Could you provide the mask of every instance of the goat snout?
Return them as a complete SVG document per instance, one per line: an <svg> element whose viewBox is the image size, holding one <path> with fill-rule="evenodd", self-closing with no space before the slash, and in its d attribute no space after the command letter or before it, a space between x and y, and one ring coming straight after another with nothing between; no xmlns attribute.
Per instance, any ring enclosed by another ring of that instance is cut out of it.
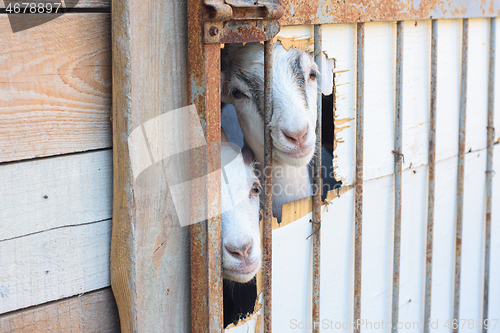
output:
<svg viewBox="0 0 500 333"><path fill-rule="evenodd" d="M229 253L234 257L238 259L244 259L248 257L250 255L253 243L253 241L249 242L239 246L225 245L226 248Z"/></svg>
<svg viewBox="0 0 500 333"><path fill-rule="evenodd" d="M306 140L307 136L307 126L303 128L295 131L283 130L282 131L286 139L293 144L298 146L302 146Z"/></svg>

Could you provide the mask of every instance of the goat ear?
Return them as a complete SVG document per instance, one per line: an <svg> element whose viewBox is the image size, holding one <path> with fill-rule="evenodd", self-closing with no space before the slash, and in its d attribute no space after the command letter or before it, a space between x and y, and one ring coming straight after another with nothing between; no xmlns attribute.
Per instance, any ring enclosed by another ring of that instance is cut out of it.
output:
<svg viewBox="0 0 500 333"><path fill-rule="evenodd" d="M322 64L322 74L321 72L322 77L321 82L322 80L322 85L321 89L323 95L327 96L333 93L333 72L335 64L335 60L333 59L329 59L326 57L324 53L323 53L321 58Z"/></svg>

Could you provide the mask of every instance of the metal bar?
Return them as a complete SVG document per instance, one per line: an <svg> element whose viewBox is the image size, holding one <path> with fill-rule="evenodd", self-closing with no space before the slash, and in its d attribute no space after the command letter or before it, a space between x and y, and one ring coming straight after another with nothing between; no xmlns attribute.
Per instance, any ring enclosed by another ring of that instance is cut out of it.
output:
<svg viewBox="0 0 500 333"><path fill-rule="evenodd" d="M395 146L394 150L395 174L395 211L394 234L393 274L392 312L392 332L398 332L399 298L400 257L401 220L402 212L401 202L402 190L402 166L403 162L402 143L402 110L403 88L403 62L404 40L404 23L401 21L397 21L397 39L396 62L396 104L395 127Z"/></svg>
<svg viewBox="0 0 500 333"><path fill-rule="evenodd" d="M361 306L361 288L362 254L362 222L363 200L363 140L364 100L364 44L365 28L364 23L357 23L357 62L356 79L357 83L356 96L356 146L355 189L355 252L354 275L354 323L357 323L360 318ZM359 333L361 330L359 326L355 324L354 329L354 333Z"/></svg>
<svg viewBox="0 0 500 333"><path fill-rule="evenodd" d="M193 164L202 162L202 164L194 166L199 170L205 170L209 172L220 169L220 152L212 150L211 142L220 142L220 46L216 44L205 44L202 39L203 35L202 19L203 2L195 0L188 0L188 33L190 37L188 41L188 48L189 58L188 62L189 76L188 86L190 103L195 104L207 139L211 165L207 166L205 158L194 158ZM223 328L223 292L221 248L222 239L221 234L221 215L217 217L191 226L191 320L193 332L221 332ZM204 193L193 193L193 195L205 195L207 199L220 195L220 181L219 184L209 184ZM208 203L220 202L220 196L218 200L205 200ZM221 211L216 207L206 207L206 209Z"/></svg>
<svg viewBox="0 0 500 333"><path fill-rule="evenodd" d="M460 322L459 314L460 302L460 289L461 267L462 234L463 214L464 184L465 149L466 115L467 74L468 48L468 19L463 19L462 49L461 84L461 94L459 122L459 142L458 157L457 180L456 209L456 219L455 260L454 298L453 317L454 321ZM453 329L454 333L458 333L458 327Z"/></svg>
<svg viewBox="0 0 500 333"><path fill-rule="evenodd" d="M268 333L272 332L272 220L273 216L272 211L272 150L273 144L271 134L271 122L273 111L272 93L273 75L272 65L273 59L272 57L273 47L272 39L264 43L264 94L265 104L264 147L265 151L264 168L265 185L264 186L264 219L263 223L264 235L264 252L263 256L264 276L264 333Z"/></svg>
<svg viewBox="0 0 500 333"><path fill-rule="evenodd" d="M453 1L431 0L421 1L417 7L414 1L404 0L397 1L377 0L371 0L367 6L366 0L347 0L339 1L321 0L315 1L293 0L282 0L280 2L284 10L284 14L280 21L281 26L312 24L355 23L378 21L396 21L438 19L451 19L497 17L500 9L500 2L495 0L485 1Z"/></svg>
<svg viewBox="0 0 500 333"><path fill-rule="evenodd" d="M437 86L437 44L438 20L432 20L431 62L431 85L430 108L430 124L429 135L428 158L428 198L427 231L426 254L426 269L425 292L424 327L424 333L429 333L430 329L431 300L432 278L433 243L434 206L435 184L436 139L436 108Z"/></svg>
<svg viewBox="0 0 500 333"><path fill-rule="evenodd" d="M485 253L484 276L483 307L483 333L487 332L486 324L484 325L486 319L488 319L489 281L490 257L491 233L492 194L493 161L494 139L494 135L495 131L494 126L494 93L495 87L494 83L495 79L495 63L496 41L496 19L492 18L490 21L490 46L489 69L488 92L488 109L487 132L487 159L486 182L487 193L486 202L485 238Z"/></svg>
<svg viewBox="0 0 500 333"><path fill-rule="evenodd" d="M322 82L322 29L321 25L314 25L314 52L315 60L318 66L317 85L317 112L316 135L316 151L314 165L314 180L313 207L313 228L314 232L313 245L313 298L312 311L313 333L319 333L320 323L320 254L321 246L320 242L321 230L321 191L322 187L321 180L321 146L322 106L322 94L321 90Z"/></svg>

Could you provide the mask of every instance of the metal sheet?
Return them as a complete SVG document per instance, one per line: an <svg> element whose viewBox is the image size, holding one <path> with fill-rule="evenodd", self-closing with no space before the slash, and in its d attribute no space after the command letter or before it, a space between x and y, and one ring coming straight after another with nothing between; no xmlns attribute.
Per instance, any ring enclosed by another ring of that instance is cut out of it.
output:
<svg viewBox="0 0 500 333"><path fill-rule="evenodd" d="M461 267L462 236L463 214L464 190L465 146L466 120L467 71L468 51L468 19L463 19L462 51L461 82L461 94L459 120L459 136L458 159L457 182L456 207L455 245L455 270L454 287L453 318L456 322L460 322L459 314L460 302L460 289ZM458 333L458 327L453 329L453 333Z"/></svg>
<svg viewBox="0 0 500 333"><path fill-rule="evenodd" d="M320 242L321 230L321 191L322 187L321 180L321 155L322 147L321 143L322 109L322 94L321 90L322 84L322 79L321 75L322 71L322 26L317 24L314 28L314 56L319 69L317 79L317 112L316 135L316 150L314 164L314 169L313 178L314 182L313 205L313 258L313 279L312 312L313 333L319 333L320 325L320 257L321 246Z"/></svg>
<svg viewBox="0 0 500 333"><path fill-rule="evenodd" d="M425 298L424 319L424 333L429 333L430 329L431 300L432 282L433 245L434 208L435 182L436 142L436 116L437 70L437 41L438 25L437 20L432 20L431 62L431 80L430 113L429 145L428 150L428 200L427 223L426 258Z"/></svg>
<svg viewBox="0 0 500 333"><path fill-rule="evenodd" d="M404 35L403 31L404 27L403 22L397 21L397 28L396 75L396 105L395 128L394 170L395 176L395 212L394 235L393 275L392 306L392 332L398 332L399 298L400 259L401 222L402 210L401 203L402 181L402 165L403 161L402 142L402 118L403 80L403 61Z"/></svg>
<svg viewBox="0 0 500 333"><path fill-rule="evenodd" d="M283 0L281 3L285 11L279 22L283 25L294 25L361 22L382 21L417 20L430 19L488 17L500 16L500 2L493 0L471 0L453 1L431 0L414 1L410 0L375 0L371 1L361 0L343 0L339 1L323 0L318 1L300 0Z"/></svg>
<svg viewBox="0 0 500 333"><path fill-rule="evenodd" d="M273 48L272 40L264 43L264 65L265 69L264 76L264 91L265 107L264 144L265 153L264 164L264 175L265 179L264 190L264 217L263 221L264 237L263 269L264 271L264 333L270 333L272 330L272 220L273 216L272 211L272 160L273 144L271 134L271 128L270 124L272 119L273 109L272 95L273 73L272 64L273 60L272 56Z"/></svg>
<svg viewBox="0 0 500 333"><path fill-rule="evenodd" d="M364 48L365 28L364 23L357 23L357 57L356 82L357 86L356 95L356 146L355 189L355 252L354 275L354 323L361 319L360 315L361 309L361 281L362 259L362 223L363 201L363 136L364 128L363 129L364 116ZM354 333L360 333L360 326L354 325Z"/></svg>
<svg viewBox="0 0 500 333"><path fill-rule="evenodd" d="M496 19L490 19L490 46L489 67L488 90L488 111L487 134L487 160L486 183L486 208L485 231L485 253L484 276L483 307L483 325L488 317L489 283L490 257L491 235L492 194L493 161L494 139L495 130L494 127L494 117L495 65L496 41ZM487 332L486 324L483 327L483 333Z"/></svg>

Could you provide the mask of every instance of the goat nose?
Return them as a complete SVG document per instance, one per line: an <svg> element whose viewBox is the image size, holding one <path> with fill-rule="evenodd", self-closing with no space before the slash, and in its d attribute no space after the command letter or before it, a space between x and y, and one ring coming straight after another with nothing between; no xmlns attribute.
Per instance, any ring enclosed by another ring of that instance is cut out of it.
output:
<svg viewBox="0 0 500 333"><path fill-rule="evenodd" d="M253 241L249 241L251 242L239 246L225 245L226 248L231 255L239 259L243 259L247 257L250 254L252 246Z"/></svg>
<svg viewBox="0 0 500 333"><path fill-rule="evenodd" d="M303 128L295 131L282 130L282 131L286 138L294 144L299 145L299 146L303 144L306 138L307 130L307 126Z"/></svg>

